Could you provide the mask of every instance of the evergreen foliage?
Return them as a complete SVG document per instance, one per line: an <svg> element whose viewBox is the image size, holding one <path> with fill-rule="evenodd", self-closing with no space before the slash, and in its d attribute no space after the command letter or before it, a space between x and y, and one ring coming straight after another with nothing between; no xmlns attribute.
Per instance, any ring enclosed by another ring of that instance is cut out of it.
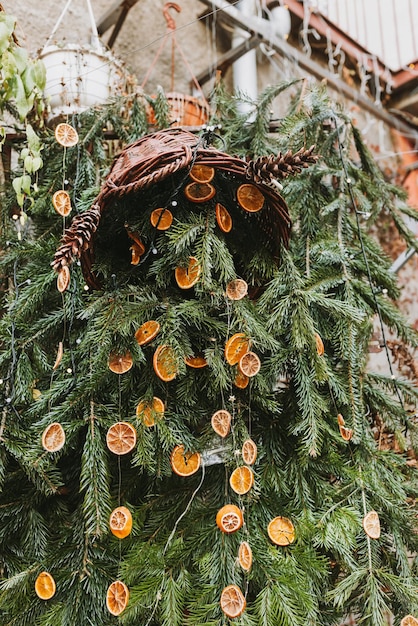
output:
<svg viewBox="0 0 418 626"><path fill-rule="evenodd" d="M42 129L44 164L26 230L18 234L11 218L12 193L3 202L1 273L4 281L0 324L1 410L0 437L0 622L5 626L105 626L117 623L148 626L219 626L232 622L221 611L219 599L224 586L237 583L247 597L247 610L232 623L250 626L338 625L351 612L363 626L381 626L392 612L396 624L408 613L417 615L416 469L407 463L406 449L417 449L416 386L392 374L389 362L387 375L373 372L367 354L375 316L413 349L418 338L395 305L399 292L389 261L369 231L384 210L410 245L417 245L401 219L410 213L401 191L387 182L346 113L336 110L321 87L297 91L297 82L268 89L254 105L256 120L237 114L236 100L217 88L215 124L222 120L220 150L248 158L316 145L319 161L282 183L293 222L289 249L282 248L277 262L260 230L231 210L235 226L231 238L217 227L212 201L190 212L175 194L183 179L175 177L142 193L118 197L105 214L96 242L95 271L102 279L102 290L87 289L81 267L73 265L69 290L59 294L50 264L62 236L63 222L53 209L50 196L66 182L76 216L90 208L118 148L147 132L145 107L129 97L69 119L79 132L80 144L65 150L55 142L51 129ZM245 390L234 386L235 369L224 361L224 342L236 332L245 332L263 365ZM254 487L241 497L227 483L232 470L242 463L240 448L249 435L258 444ZM132 454L116 457L106 446L106 432L118 420L133 423L138 437ZM170 453L177 444L202 454L202 467L191 477L176 476L170 465ZM156 346L164 343L174 348L178 370L175 380L165 383L155 375L152 360ZM108 585L119 578L130 587L130 603L118 619L109 614L105 602ZM245 527L230 535L222 533L214 522L219 509L230 502L244 509ZM268 523L278 515L293 520L296 542L284 547L273 545L267 534ZM133 532L121 541L109 532L109 512L122 503L133 512ZM174 268L184 265L191 255L199 259L201 280L190 290L179 289L174 279ZM135 412L139 401L162 398L166 413L149 429ZM63 449L49 454L41 445L42 432L54 421L62 424L67 438ZM174 222L168 231L155 231L148 220L152 207L169 206L175 197ZM268 132L271 101L290 92L295 96L274 135ZM149 252L139 267L131 266L126 224L140 234ZM58 590L51 600L43 601L34 594L34 579L44 569L54 576ZM233 415L232 433L222 440L211 428L211 414L223 407ZM239 276L248 282L251 296L234 302L225 297L226 283ZM109 354L130 352L135 365L123 375L114 374L108 367ZM142 347L135 340L136 329L152 318L161 324L157 338ZM370 539L361 527L364 515L377 510L383 530L380 539ZM237 565L238 545L244 538L252 545L254 562L248 574ZM404 454L380 447L377 423L396 436ZM188 368L183 357L202 353L209 365L201 369ZM162 126L168 114L160 93L155 113ZM337 414L354 433L348 442L340 436ZM65 347L61 363L54 365L59 342ZM317 335L324 341L325 354L318 354Z"/></svg>

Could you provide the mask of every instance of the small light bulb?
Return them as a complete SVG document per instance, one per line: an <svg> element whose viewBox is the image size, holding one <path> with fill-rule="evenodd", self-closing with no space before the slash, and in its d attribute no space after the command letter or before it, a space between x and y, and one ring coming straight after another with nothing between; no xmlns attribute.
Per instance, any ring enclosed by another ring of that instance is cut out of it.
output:
<svg viewBox="0 0 418 626"><path fill-rule="evenodd" d="M3 379L0 379L0 384L3 384L4 380L3 382Z"/></svg>
<svg viewBox="0 0 418 626"><path fill-rule="evenodd" d="M346 182L349 186L352 182L353 181L349 178L348 179L347 177Z"/></svg>
<svg viewBox="0 0 418 626"><path fill-rule="evenodd" d="M388 291L386 288L382 290L382 294L385 295L387 295Z"/></svg>
<svg viewBox="0 0 418 626"><path fill-rule="evenodd" d="M72 374L72 368L67 368L66 372L69 374Z"/></svg>
<svg viewBox="0 0 418 626"><path fill-rule="evenodd" d="M84 285L83 289L85 290L83 291L88 291L89 289L88 285Z"/></svg>
<svg viewBox="0 0 418 626"><path fill-rule="evenodd" d="M176 204L178 204L176 200L173 200L171 203L171 205L174 207L178 205Z"/></svg>
<svg viewBox="0 0 418 626"><path fill-rule="evenodd" d="M19 215L17 214L13 214L12 219L16 221L17 220L19 219Z"/></svg>
<svg viewBox="0 0 418 626"><path fill-rule="evenodd" d="M6 403L10 404L12 400L11 399L9 396L7 399L6 397Z"/></svg>
<svg viewBox="0 0 418 626"><path fill-rule="evenodd" d="M81 339L79 338L76 339L76 344L80 344L81 343Z"/></svg>
<svg viewBox="0 0 418 626"><path fill-rule="evenodd" d="M152 248L152 252L155 256L158 252L157 248L153 247L155 248Z"/></svg>

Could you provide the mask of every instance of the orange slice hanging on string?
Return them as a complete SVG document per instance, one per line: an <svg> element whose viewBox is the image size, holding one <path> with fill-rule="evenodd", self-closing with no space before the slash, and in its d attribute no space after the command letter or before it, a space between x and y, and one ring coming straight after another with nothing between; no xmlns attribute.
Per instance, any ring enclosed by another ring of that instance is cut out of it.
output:
<svg viewBox="0 0 418 626"><path fill-rule="evenodd" d="M112 425L107 432L106 441L108 449L113 453L120 456L127 454L134 449L136 442L136 430L130 423L121 421L123 422L118 422Z"/></svg>
<svg viewBox="0 0 418 626"><path fill-rule="evenodd" d="M250 378L258 374L261 367L261 363L258 355L253 352L247 352L240 358L238 367L241 372L246 376Z"/></svg>
<svg viewBox="0 0 418 626"><path fill-rule="evenodd" d="M112 511L110 515L109 522L110 529L113 535L121 539L127 537L131 533L132 527L132 515L128 508L124 506L119 506Z"/></svg>
<svg viewBox="0 0 418 626"><path fill-rule="evenodd" d="M58 273L57 280L57 288L59 292L63 293L68 287L70 283L70 279L71 277L69 267L66 265L61 267Z"/></svg>
<svg viewBox="0 0 418 626"><path fill-rule="evenodd" d="M232 229L233 224L231 215L225 207L221 203L217 203L215 209L215 214L217 223L222 232L229 233Z"/></svg>
<svg viewBox="0 0 418 626"><path fill-rule="evenodd" d="M57 422L53 422L43 432L41 441L44 449L49 452L57 452L64 446L65 442L65 432L61 424Z"/></svg>
<svg viewBox="0 0 418 626"><path fill-rule="evenodd" d="M192 182L187 185L184 189L184 193L187 199L192 202L197 203L202 203L206 202L210 200L215 196L216 190L214 186L209 183Z"/></svg>
<svg viewBox="0 0 418 626"><path fill-rule="evenodd" d="M52 203L55 210L58 214L64 217L68 216L72 210L70 196L68 192L64 190L59 190L54 193L52 200Z"/></svg>
<svg viewBox="0 0 418 626"><path fill-rule="evenodd" d="M73 147L78 143L79 139L78 133L74 127L67 123L61 123L56 126L55 131L55 138L57 142L61 145L65 147Z"/></svg>
<svg viewBox="0 0 418 626"><path fill-rule="evenodd" d="M135 266L138 265L141 259L142 253L143 255L142 249L141 247L134 243L130 248L131 252L131 264Z"/></svg>
<svg viewBox="0 0 418 626"><path fill-rule="evenodd" d="M245 297L248 293L248 285L245 280L241 279L235 279L231 281L226 285L226 294L229 299L234 300L240 300Z"/></svg>
<svg viewBox="0 0 418 626"><path fill-rule="evenodd" d="M237 192L237 200L240 206L245 210L250 213L257 212L261 210L264 204L264 196L260 190L255 186L251 184L243 184L238 187Z"/></svg>
<svg viewBox="0 0 418 626"><path fill-rule="evenodd" d="M321 356L324 354L324 345L322 339L318 333L315 333L314 337L315 337L316 348L317 352L318 355Z"/></svg>
<svg viewBox="0 0 418 626"><path fill-rule="evenodd" d="M63 343L61 340L58 345L57 353L55 361L52 369L55 371L59 366L61 362L63 355Z"/></svg>
<svg viewBox="0 0 418 626"><path fill-rule="evenodd" d="M133 364L133 359L130 352L126 350L126 352L122 354L113 352L109 355L108 362L108 366L111 371L117 374L121 374L125 373L130 370Z"/></svg>
<svg viewBox="0 0 418 626"><path fill-rule="evenodd" d="M340 413L338 413L337 416L337 421L339 426L343 426L345 425L345 421L343 415Z"/></svg>
<svg viewBox="0 0 418 626"><path fill-rule="evenodd" d="M189 263L187 267L177 267L175 270L175 278L178 285L181 289L188 289L195 285L198 281L200 277L201 271L201 267L199 261L194 257L189 257Z"/></svg>
<svg viewBox="0 0 418 626"><path fill-rule="evenodd" d="M189 174L191 179L196 182L203 183L210 183L214 177L215 173L215 169L210 166L198 163L191 167Z"/></svg>
<svg viewBox="0 0 418 626"><path fill-rule="evenodd" d="M348 441L350 441L352 438L354 433L353 429L348 428L344 426L340 425L339 428L340 434L343 440Z"/></svg>
<svg viewBox="0 0 418 626"><path fill-rule="evenodd" d="M150 219L152 226L162 231L169 229L172 224L173 220L173 216L170 210L163 208L158 208L153 210L151 214Z"/></svg>
<svg viewBox="0 0 418 626"><path fill-rule="evenodd" d="M165 408L164 403L161 399L157 397L153 397L152 402L141 401L137 406L136 410L136 414L146 427L150 427L154 426L156 422L163 418Z"/></svg>
<svg viewBox="0 0 418 626"><path fill-rule="evenodd" d="M201 455L197 452L186 452L184 445L177 445L173 450L170 457L170 462L174 473L180 476L189 476L195 473L199 470L201 462Z"/></svg>
<svg viewBox="0 0 418 626"><path fill-rule="evenodd" d="M149 320L140 326L135 333L135 338L138 344L141 346L145 345L151 342L157 335L160 329L160 325L157 321L153 320Z"/></svg>
<svg viewBox="0 0 418 626"><path fill-rule="evenodd" d="M295 530L293 524L290 519L286 517L279 516L276 517L269 523L267 531L271 541L277 545L282 546L286 546L294 542L295 538Z"/></svg>
<svg viewBox="0 0 418 626"><path fill-rule="evenodd" d="M215 412L212 416L211 420L211 424L213 429L220 437L224 438L229 434L232 418L231 414L226 410L222 409Z"/></svg>
<svg viewBox="0 0 418 626"><path fill-rule="evenodd" d="M185 363L190 367L196 369L200 369L206 367L208 363L207 363L206 359L202 356L188 356L184 358Z"/></svg>
<svg viewBox="0 0 418 626"><path fill-rule="evenodd" d="M236 365L244 354L249 351L250 344L249 340L244 333L235 333L226 343L224 352L226 361L231 365Z"/></svg>
<svg viewBox="0 0 418 626"><path fill-rule="evenodd" d="M257 446L254 441L250 437L244 441L242 447L242 451L241 449L243 461L248 465L253 465L256 460L258 451Z"/></svg>
<svg viewBox="0 0 418 626"><path fill-rule="evenodd" d="M178 370L177 362L174 350L169 346L164 344L159 346L156 350L153 357L153 365L156 375L165 382L168 382L172 380L176 377Z"/></svg>
<svg viewBox="0 0 418 626"><path fill-rule="evenodd" d="M252 549L247 541L241 541L238 552L238 561L241 567L245 572L249 572L251 570L253 558L252 555Z"/></svg>
<svg viewBox="0 0 418 626"><path fill-rule="evenodd" d="M223 589L221 596L220 602L221 608L224 613L228 618L233 619L239 617L244 611L246 607L246 600L240 589L237 585L229 585Z"/></svg>
<svg viewBox="0 0 418 626"><path fill-rule="evenodd" d="M233 533L241 528L243 524L243 514L241 510L237 505L229 504L222 507L218 512L216 518L216 523L219 529L223 532L227 534Z"/></svg>
<svg viewBox="0 0 418 626"><path fill-rule="evenodd" d="M232 490L239 495L243 495L249 491L252 487L254 483L254 476L253 472L249 466L245 465L236 468L232 473L229 480Z"/></svg>
<svg viewBox="0 0 418 626"><path fill-rule="evenodd" d="M411 615L407 615L403 617L400 623L400 626L418 626L418 619Z"/></svg>
<svg viewBox="0 0 418 626"><path fill-rule="evenodd" d="M369 511L363 519L363 522L362 522L365 533L372 539L378 539L380 536L381 530L380 526L380 522L378 514L376 511Z"/></svg>
<svg viewBox="0 0 418 626"><path fill-rule="evenodd" d="M239 368L238 368L235 375L234 382L235 386L241 389L245 389L248 385L250 380L249 377L242 373Z"/></svg>
<svg viewBox="0 0 418 626"><path fill-rule="evenodd" d="M125 583L121 581L117 580L117 581L112 582L107 591L106 598L106 605L108 610L112 615L117 616L121 614L125 609L128 603L129 599L129 590Z"/></svg>
<svg viewBox="0 0 418 626"><path fill-rule="evenodd" d="M55 581L53 577L49 572L43 571L37 576L35 583L35 591L38 597L43 600L48 600L52 598L55 594L56 590L56 585Z"/></svg>

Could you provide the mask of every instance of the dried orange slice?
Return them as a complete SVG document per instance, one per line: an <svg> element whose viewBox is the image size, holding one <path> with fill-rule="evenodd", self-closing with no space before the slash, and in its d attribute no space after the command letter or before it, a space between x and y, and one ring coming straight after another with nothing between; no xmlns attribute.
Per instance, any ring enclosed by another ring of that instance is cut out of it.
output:
<svg viewBox="0 0 418 626"><path fill-rule="evenodd" d="M237 200L241 207L248 212L257 212L261 210L264 204L264 196L259 189L255 186L251 184L243 184L238 187L237 192Z"/></svg>
<svg viewBox="0 0 418 626"><path fill-rule="evenodd" d="M350 441L352 438L354 433L353 429L348 428L342 425L340 425L339 428L342 439L346 441Z"/></svg>
<svg viewBox="0 0 418 626"><path fill-rule="evenodd" d="M238 368L235 376L234 381L235 386L241 389L245 389L248 386L250 378L244 374L243 374Z"/></svg>
<svg viewBox="0 0 418 626"><path fill-rule="evenodd" d="M235 333L226 343L224 352L226 360L230 365L236 365L244 354L249 351L249 340L244 333Z"/></svg>
<svg viewBox="0 0 418 626"><path fill-rule="evenodd" d="M55 138L57 142L61 145L65 147L73 147L78 143L79 139L76 129L67 123L61 123L56 126L55 131Z"/></svg>
<svg viewBox="0 0 418 626"><path fill-rule="evenodd" d="M117 580L117 581L112 582L107 591L106 598L106 605L108 610L112 615L117 616L121 614L127 606L129 599L129 590L127 586L121 581Z"/></svg>
<svg viewBox="0 0 418 626"><path fill-rule="evenodd" d="M53 367L54 372L59 366L61 362L63 355L64 352L63 347L63 343L61 340L58 345L57 353L55 361Z"/></svg>
<svg viewBox="0 0 418 626"><path fill-rule="evenodd" d="M207 363L206 359L202 356L188 356L184 358L185 363L190 367L196 369L200 369L206 367L208 363Z"/></svg>
<svg viewBox="0 0 418 626"><path fill-rule="evenodd" d="M121 539L127 537L131 533L132 527L132 515L128 508L124 506L119 506L112 511L110 515L109 522L110 529L113 535Z"/></svg>
<svg viewBox="0 0 418 626"><path fill-rule="evenodd" d="M241 528L243 524L243 514L241 510L237 506L232 504L228 504L221 508L218 512L216 516L216 523L221 531L227 534L233 533Z"/></svg>
<svg viewBox="0 0 418 626"><path fill-rule="evenodd" d="M56 212L60 215L64 217L68 216L71 211L71 201L70 196L67 191L63 190L59 190L54 193L52 200L53 205Z"/></svg>
<svg viewBox="0 0 418 626"><path fill-rule="evenodd" d="M161 399L157 397L153 397L152 402L141 401L137 406L136 410L136 414L142 421L146 427L151 427L155 425L156 421L159 421L163 417L165 408L164 403Z"/></svg>
<svg viewBox="0 0 418 626"><path fill-rule="evenodd" d="M175 278L178 285L181 289L188 289L195 285L198 281L200 277L201 271L201 267L198 261L195 257L189 257L189 265L186 267L177 267L175 270Z"/></svg>
<svg viewBox="0 0 418 626"><path fill-rule="evenodd" d="M295 539L295 530L293 524L289 518L279 516L276 517L269 523L267 531L271 541L277 545L286 546L292 543Z"/></svg>
<svg viewBox="0 0 418 626"><path fill-rule="evenodd" d="M245 280L241 279L235 279L231 281L226 285L226 294L229 299L234 300L240 300L246 296L248 292L248 285Z"/></svg>
<svg viewBox="0 0 418 626"><path fill-rule="evenodd" d="M340 427L345 425L345 421L343 415L339 413L338 415L337 413L337 421Z"/></svg>
<svg viewBox="0 0 418 626"><path fill-rule="evenodd" d="M35 591L38 597L43 600L48 600L53 597L56 591L56 584L54 579L50 573L43 571L38 576L35 582Z"/></svg>
<svg viewBox="0 0 418 626"><path fill-rule="evenodd" d="M132 451L136 443L136 432L134 427L130 423L121 421L114 424L108 429L106 440L107 446L112 453L119 455L125 455Z"/></svg>
<svg viewBox="0 0 418 626"><path fill-rule="evenodd" d="M141 239L139 234L137 232L133 232L128 229L126 224L125 226L126 230L126 231L129 238L133 240L134 244L137 246L138 252L141 256L145 251L145 246Z"/></svg>
<svg viewBox="0 0 418 626"><path fill-rule="evenodd" d="M216 191L214 186L209 183L192 182L187 185L184 190L184 194L189 201L196 203L203 203L208 201L212 199L215 195Z"/></svg>
<svg viewBox="0 0 418 626"><path fill-rule="evenodd" d="M238 560L241 567L245 572L249 572L251 569L253 560L251 547L247 541L241 541L238 552Z"/></svg>
<svg viewBox="0 0 418 626"><path fill-rule="evenodd" d="M61 267L58 273L57 282L57 288L59 292L63 293L68 287L70 283L70 272L69 267L65 265Z"/></svg>
<svg viewBox="0 0 418 626"><path fill-rule="evenodd" d="M240 358L238 367L241 372L245 375L250 378L258 374L261 367L261 363L258 355L253 352L247 352Z"/></svg>
<svg viewBox="0 0 418 626"><path fill-rule="evenodd" d="M217 203L215 209L215 214L217 223L219 227L224 233L229 233L232 229L232 224L233 226L232 218L226 207L219 203Z"/></svg>
<svg viewBox="0 0 418 626"><path fill-rule="evenodd" d="M418 619L411 615L405 615L407 616L403 617L400 623L400 626L418 626Z"/></svg>
<svg viewBox="0 0 418 626"><path fill-rule="evenodd" d="M180 476L188 476L197 472L200 467L201 461L201 455L197 452L185 452L185 448L184 445L177 445L173 450L170 457L170 461L173 471Z"/></svg>
<svg viewBox="0 0 418 626"><path fill-rule="evenodd" d="M174 350L169 346L164 344L159 346L156 350L153 357L153 365L156 375L165 382L169 382L175 378L178 372L178 368Z"/></svg>
<svg viewBox="0 0 418 626"><path fill-rule="evenodd" d="M232 473L229 481L230 485L234 492L240 495L243 495L249 491L252 487L254 483L254 475L252 469L246 465L236 468Z"/></svg>
<svg viewBox="0 0 418 626"><path fill-rule="evenodd" d="M378 514L376 511L369 511L363 519L363 522L362 522L364 530L369 537L373 539L378 539L380 536L381 530L380 526L380 522Z"/></svg>
<svg viewBox="0 0 418 626"><path fill-rule="evenodd" d="M60 450L64 446L65 442L65 432L61 424L57 422L53 422L43 432L41 441L44 449L49 452L55 452Z"/></svg>
<svg viewBox="0 0 418 626"><path fill-rule="evenodd" d="M315 337L316 348L317 352L318 355L321 356L324 354L324 345L322 339L318 333L315 333L314 337Z"/></svg>
<svg viewBox="0 0 418 626"><path fill-rule="evenodd" d="M226 410L222 409L215 412L212 416L211 420L211 424L213 429L220 437L224 438L229 434L232 418L231 414Z"/></svg>
<svg viewBox="0 0 418 626"><path fill-rule="evenodd" d="M169 229L173 221L173 216L170 210L163 208L158 208L153 210L151 214L150 219L152 226L158 229L163 231Z"/></svg>
<svg viewBox="0 0 418 626"><path fill-rule="evenodd" d="M137 342L140 346L146 345L154 339L158 333L160 329L160 325L157 321L153 320L149 320L140 326L135 333L135 338Z"/></svg>
<svg viewBox="0 0 418 626"><path fill-rule="evenodd" d="M143 253L142 248L135 243L130 247L131 253L131 264L135 266L139 264L141 257Z"/></svg>
<svg viewBox="0 0 418 626"><path fill-rule="evenodd" d="M246 600L239 587L235 585L229 585L223 589L221 596L220 603L222 611L224 612L226 616L232 619L240 616L244 611L246 607Z"/></svg>
<svg viewBox="0 0 418 626"><path fill-rule="evenodd" d="M190 170L189 174L193 181L203 183L207 183L211 182L214 177L215 173L215 169L213 167L198 163L192 166Z"/></svg>
<svg viewBox="0 0 418 626"><path fill-rule="evenodd" d="M257 446L254 441L250 437L243 442L242 448L242 457L244 462L248 465L253 465L256 460L258 451Z"/></svg>
<svg viewBox="0 0 418 626"><path fill-rule="evenodd" d="M113 352L109 355L108 362L108 366L111 371L118 374L123 374L130 370L133 364L133 359L130 352L128 350L123 354Z"/></svg>

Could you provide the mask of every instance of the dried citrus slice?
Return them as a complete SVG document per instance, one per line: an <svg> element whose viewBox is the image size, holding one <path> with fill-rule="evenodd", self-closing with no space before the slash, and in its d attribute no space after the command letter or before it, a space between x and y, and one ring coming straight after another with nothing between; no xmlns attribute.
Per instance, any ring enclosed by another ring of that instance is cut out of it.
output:
<svg viewBox="0 0 418 626"><path fill-rule="evenodd" d="M202 356L188 356L184 358L185 363L190 367L196 369L200 369L206 367L208 363L207 363L206 359Z"/></svg>
<svg viewBox="0 0 418 626"><path fill-rule="evenodd" d="M61 145L65 147L71 147L75 146L78 142L79 138L76 129L67 123L61 123L56 126L55 131L55 138L57 142Z"/></svg>
<svg viewBox="0 0 418 626"><path fill-rule="evenodd" d="M246 600L239 587L235 585L229 585L223 589L221 596L220 603L222 611L224 612L226 616L232 619L240 616L244 611L246 607Z"/></svg>
<svg viewBox="0 0 418 626"><path fill-rule="evenodd" d="M213 429L217 434L223 438L227 436L230 431L230 429L232 418L231 414L226 410L222 409L215 412L212 416L211 420L211 424Z"/></svg>
<svg viewBox="0 0 418 626"><path fill-rule="evenodd" d="M59 292L63 293L68 287L70 283L70 272L69 267L65 265L61 267L58 273L57 282L57 288Z"/></svg>
<svg viewBox="0 0 418 626"><path fill-rule="evenodd" d="M249 351L249 341L244 333L236 333L226 342L225 349L225 357L227 362L231 365L236 365L244 354Z"/></svg>
<svg viewBox="0 0 418 626"><path fill-rule="evenodd" d="M106 440L107 446L112 453L119 455L123 455L132 451L136 443L136 432L133 426L127 422L117 422L110 427L107 433Z"/></svg>
<svg viewBox="0 0 418 626"><path fill-rule="evenodd" d="M135 333L135 338L137 342L140 346L146 345L154 339L158 333L160 329L160 325L157 321L153 320L149 320L140 326Z"/></svg>
<svg viewBox="0 0 418 626"><path fill-rule="evenodd" d="M238 552L238 560L241 567L245 572L250 572L252 565L252 551L250 546L247 541L241 541Z"/></svg>
<svg viewBox="0 0 418 626"><path fill-rule="evenodd" d="M340 427L345 425L345 421L343 415L339 413L338 415L337 413L337 421Z"/></svg>
<svg viewBox="0 0 418 626"><path fill-rule="evenodd" d="M159 421L163 417L165 408L164 403L161 399L157 397L153 397L152 402L141 401L137 406L136 410L136 414L142 421L146 427L150 427L154 426L156 421Z"/></svg>
<svg viewBox="0 0 418 626"><path fill-rule="evenodd" d="M112 511L110 515L109 522L110 529L113 535L121 539L127 537L130 533L132 529L132 517L131 513L127 507L123 506L119 506Z"/></svg>
<svg viewBox="0 0 418 626"><path fill-rule="evenodd" d="M255 186L251 184L243 184L238 187L237 192L237 200L241 207L248 212L257 212L261 210L264 204L264 197L260 190Z"/></svg>
<svg viewBox="0 0 418 626"><path fill-rule="evenodd" d="M201 271L201 267L198 261L195 257L189 257L189 265L186 267L177 267L175 270L175 278L178 285L181 289L188 289L195 285L198 281L200 277Z"/></svg>
<svg viewBox="0 0 418 626"><path fill-rule="evenodd" d="M340 425L339 428L342 439L346 441L350 441L352 438L354 433L353 429L348 428L342 425Z"/></svg>
<svg viewBox="0 0 418 626"><path fill-rule="evenodd" d="M131 264L135 266L139 264L141 257L143 253L141 247L134 243L130 248L131 252Z"/></svg>
<svg viewBox="0 0 418 626"><path fill-rule="evenodd" d="M234 300L240 300L246 296L248 292L248 285L245 280L241 279L235 279L231 281L226 285L226 294L229 299Z"/></svg>
<svg viewBox="0 0 418 626"><path fill-rule="evenodd" d="M150 219L152 226L158 229L163 231L169 229L173 221L173 216L170 210L163 208L158 208L153 210L151 214Z"/></svg>
<svg viewBox="0 0 418 626"><path fill-rule="evenodd" d="M400 626L418 626L418 619L411 615L405 615L407 616L403 617L400 623Z"/></svg>
<svg viewBox="0 0 418 626"><path fill-rule="evenodd" d="M267 531L271 541L277 545L286 546L292 543L295 539L295 530L293 524L289 518L279 516L276 517L269 523Z"/></svg>
<svg viewBox="0 0 418 626"><path fill-rule="evenodd" d="M315 333L314 337L315 337L316 348L317 352L318 355L321 356L324 354L324 345L322 339L318 333Z"/></svg>
<svg viewBox="0 0 418 626"><path fill-rule="evenodd" d="M126 228L126 232L127 232L129 238L133 240L134 244L137 246L138 252L141 256L145 251L145 246L141 239L139 234L137 232L133 232Z"/></svg>
<svg viewBox="0 0 418 626"><path fill-rule="evenodd" d="M261 363L258 355L253 352L247 352L240 358L238 367L241 372L245 375L250 378L254 376L259 372L261 367Z"/></svg>
<svg viewBox="0 0 418 626"><path fill-rule="evenodd" d="M57 353L55 361L53 367L54 372L59 366L61 362L63 355L64 350L63 349L63 343L61 340L58 345Z"/></svg>
<svg viewBox="0 0 418 626"><path fill-rule="evenodd" d="M64 217L68 216L71 211L71 201L70 196L67 191L63 190L59 190L54 193L52 200L53 205L56 212L60 215Z"/></svg>
<svg viewBox="0 0 418 626"><path fill-rule="evenodd" d="M376 511L369 511L363 519L363 526L364 530L369 537L373 539L379 539L381 530L380 527L380 522L378 514Z"/></svg>
<svg viewBox="0 0 418 626"><path fill-rule="evenodd" d="M170 457L170 461L173 471L180 476L188 476L197 472L201 463L201 455L197 452L186 452L184 445L177 445L173 450Z"/></svg>
<svg viewBox="0 0 418 626"><path fill-rule="evenodd" d="M60 450L64 446L65 442L65 432L61 424L57 422L53 422L44 431L42 435L42 444L43 448L49 452L55 452Z"/></svg>
<svg viewBox="0 0 418 626"><path fill-rule="evenodd" d="M133 364L133 359L130 352L128 350L123 354L113 352L109 355L108 362L108 366L111 371L118 374L123 374L130 370Z"/></svg>
<svg viewBox="0 0 418 626"><path fill-rule="evenodd" d="M226 207L219 203L217 203L215 209L215 214L217 223L219 227L224 233L229 233L232 229L232 218Z"/></svg>
<svg viewBox="0 0 418 626"><path fill-rule="evenodd" d="M192 166L190 170L189 174L193 181L203 183L207 183L211 182L214 177L215 173L215 169L213 167L198 163Z"/></svg>
<svg viewBox="0 0 418 626"><path fill-rule="evenodd" d="M234 381L235 386L241 389L245 389L248 386L250 378L244 374L243 374L238 368L235 376Z"/></svg>
<svg viewBox="0 0 418 626"><path fill-rule="evenodd" d="M254 475L252 469L246 465L236 468L232 473L229 481L231 487L236 494L242 495L248 492L252 487L254 483Z"/></svg>
<svg viewBox="0 0 418 626"><path fill-rule="evenodd" d="M228 504L221 508L218 512L216 516L216 523L221 531L227 534L233 533L241 528L243 524L243 514L241 510L237 506L232 504Z"/></svg>
<svg viewBox="0 0 418 626"><path fill-rule="evenodd" d="M169 382L175 378L178 372L178 368L174 350L169 346L164 344L159 346L156 350L153 357L153 365L156 375L165 382Z"/></svg>
<svg viewBox="0 0 418 626"><path fill-rule="evenodd" d="M43 571L38 576L35 582L35 591L38 597L43 600L47 600L53 597L56 591L56 584L54 579L50 573Z"/></svg>
<svg viewBox="0 0 418 626"><path fill-rule="evenodd" d="M129 590L127 586L121 581L117 580L117 581L112 582L107 591L106 598L106 605L108 610L112 615L117 616L121 614L127 606L129 599Z"/></svg>
<svg viewBox="0 0 418 626"><path fill-rule="evenodd" d="M215 187L209 183L192 182L187 185L184 190L185 195L188 200L195 203L203 203L208 201L213 198L216 192Z"/></svg>
<svg viewBox="0 0 418 626"><path fill-rule="evenodd" d="M257 456L257 446L254 441L250 437L243 442L242 448L242 457L244 462L248 465L252 465L255 463Z"/></svg>

